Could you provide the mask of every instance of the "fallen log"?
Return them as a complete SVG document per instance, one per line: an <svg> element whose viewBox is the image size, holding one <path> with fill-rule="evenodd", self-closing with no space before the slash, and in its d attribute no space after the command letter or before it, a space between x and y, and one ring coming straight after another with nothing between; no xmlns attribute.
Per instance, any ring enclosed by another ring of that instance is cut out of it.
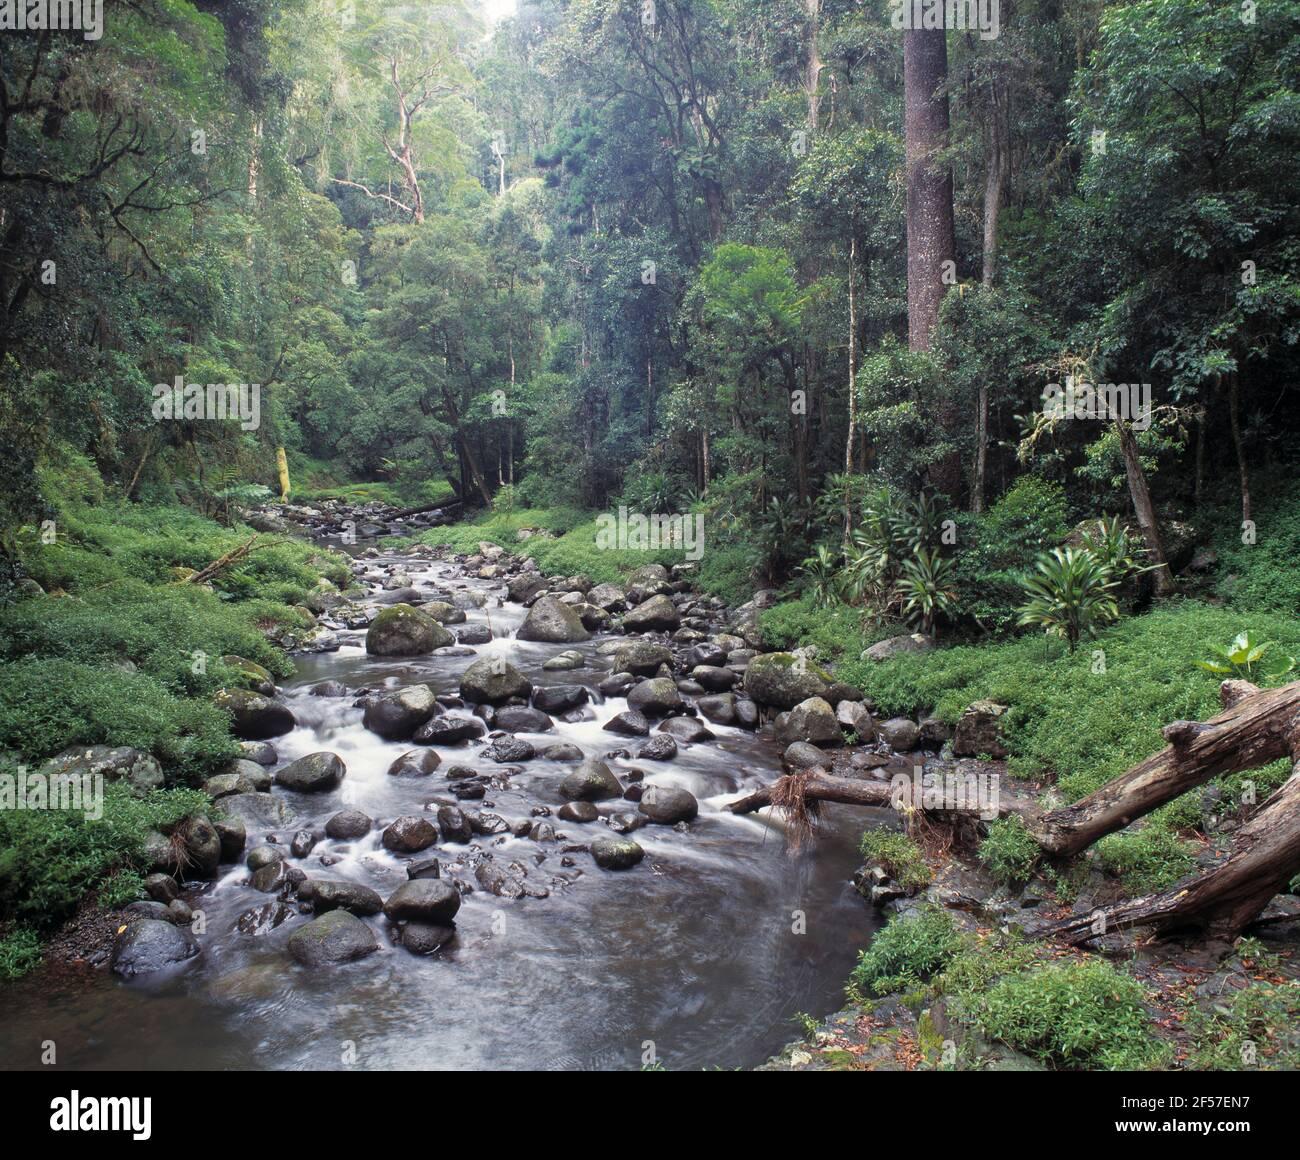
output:
<svg viewBox="0 0 1300 1160"><path fill-rule="evenodd" d="M1184 887L1102 908L1048 926L1045 931L1076 945L1111 931L1140 926L1152 926L1159 934L1193 928L1214 937L1231 939L1248 927L1300 871L1300 760L1286 783L1264 803L1236 835L1233 852L1224 862Z"/></svg>
<svg viewBox="0 0 1300 1160"><path fill-rule="evenodd" d="M1213 777L1262 765L1290 754L1288 732L1300 706L1300 682L1262 691L1245 681L1224 681L1221 687L1222 712L1205 722L1176 721L1163 730L1168 746L1076 803L1042 814L1030 827L1044 852L1059 858L1077 854L1102 837L1120 829Z"/></svg>
<svg viewBox="0 0 1300 1160"><path fill-rule="evenodd" d="M812 802L829 802L865 806L890 807L893 789L890 782L868 781L834 776L819 769L806 773L786 775L774 782L744 797L727 804L726 809L733 814L748 814L773 805L784 807L797 790L803 801Z"/></svg>
<svg viewBox="0 0 1300 1160"><path fill-rule="evenodd" d="M384 516L384 520L394 520L408 518L413 515L422 514L436 510L445 510L463 506L463 501L456 499L447 501L425 504L401 510Z"/></svg>

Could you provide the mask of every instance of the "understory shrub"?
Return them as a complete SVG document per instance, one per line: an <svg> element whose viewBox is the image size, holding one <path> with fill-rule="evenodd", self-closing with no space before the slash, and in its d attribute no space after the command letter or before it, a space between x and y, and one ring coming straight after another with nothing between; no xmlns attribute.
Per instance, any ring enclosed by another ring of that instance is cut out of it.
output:
<svg viewBox="0 0 1300 1160"><path fill-rule="evenodd" d="M945 967L959 948L959 936L952 919L944 910L936 907L926 907L912 914L896 916L875 935L870 946L860 953L858 963L852 974L852 982L861 992L882 995L910 989L927 980Z"/></svg>

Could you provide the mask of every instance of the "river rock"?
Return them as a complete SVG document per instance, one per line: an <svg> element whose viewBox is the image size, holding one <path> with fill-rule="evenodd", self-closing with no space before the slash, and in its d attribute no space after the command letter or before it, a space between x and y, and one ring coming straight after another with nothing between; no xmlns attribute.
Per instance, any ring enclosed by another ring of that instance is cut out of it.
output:
<svg viewBox="0 0 1300 1160"><path fill-rule="evenodd" d="M294 814L283 798L261 792L230 795L221 799L220 808L226 817L241 820L248 828L261 829L272 829L284 827L292 823Z"/></svg>
<svg viewBox="0 0 1300 1160"><path fill-rule="evenodd" d="M410 921L403 926L401 934L402 945L411 953L422 956L435 953L455 937L455 927L443 926L424 922Z"/></svg>
<svg viewBox="0 0 1300 1160"><path fill-rule="evenodd" d="M452 923L461 905L461 898L457 888L440 879L424 878L411 880L399 886L384 904L383 909L386 916L393 922L416 921L448 926Z"/></svg>
<svg viewBox="0 0 1300 1160"><path fill-rule="evenodd" d="M429 819L416 815L406 815L396 819L383 831L381 840L385 848L396 853L416 853L433 845L437 840L437 831Z"/></svg>
<svg viewBox="0 0 1300 1160"><path fill-rule="evenodd" d="M447 714L433 717L417 729L412 739L417 743L432 745L450 745L458 742L483 736L487 730L485 724L477 718L456 714Z"/></svg>
<svg viewBox="0 0 1300 1160"><path fill-rule="evenodd" d="M467 702L483 704L501 705L515 697L527 699L532 691L531 681L514 666L498 657L480 659L471 664L462 675L460 683L460 694Z"/></svg>
<svg viewBox="0 0 1300 1160"><path fill-rule="evenodd" d="M920 729L916 723L905 717L895 717L878 724L877 731L880 738L894 750L901 753L915 749L920 739Z"/></svg>
<svg viewBox="0 0 1300 1160"><path fill-rule="evenodd" d="M283 851L278 847L270 844L262 844L249 851L245 864L250 871L256 871L264 867L275 863L284 861L285 856Z"/></svg>
<svg viewBox="0 0 1300 1160"><path fill-rule="evenodd" d="M606 870L626 870L636 865L644 858L644 849L636 842L630 839L621 837L605 837L594 840L591 844L591 854L597 865Z"/></svg>
<svg viewBox="0 0 1300 1160"><path fill-rule="evenodd" d="M274 766L278 760L278 756L274 747L268 741L240 741L239 746L246 759L262 766Z"/></svg>
<svg viewBox="0 0 1300 1160"><path fill-rule="evenodd" d="M407 603L400 603L382 610L371 623L366 635L366 649L369 654L379 656L408 656L427 655L436 649L453 645L456 638L433 617Z"/></svg>
<svg viewBox="0 0 1300 1160"><path fill-rule="evenodd" d="M638 678L629 672L615 672L600 681L597 686L598 691L606 697L624 697L637 682Z"/></svg>
<svg viewBox="0 0 1300 1160"><path fill-rule="evenodd" d="M681 622L680 613L667 596L661 594L652 596L623 615L623 627L626 632L671 631L678 628Z"/></svg>
<svg viewBox="0 0 1300 1160"><path fill-rule="evenodd" d="M587 592L586 597L589 603L609 612L615 612L622 611L626 606L627 594L619 585L612 583L603 583L594 586Z"/></svg>
<svg viewBox="0 0 1300 1160"><path fill-rule="evenodd" d="M921 746L930 749L941 749L944 744L953 737L953 728L940 718L935 716L926 716L919 721L920 739Z"/></svg>
<svg viewBox="0 0 1300 1160"><path fill-rule="evenodd" d="M585 658L575 650L566 650L543 662L542 669L548 671L570 671L585 667Z"/></svg>
<svg viewBox="0 0 1300 1160"><path fill-rule="evenodd" d="M380 895L371 888L356 882L338 880L310 879L300 890L300 896L309 901L317 915L337 910L343 910L359 917L378 915L383 909L384 904Z"/></svg>
<svg viewBox="0 0 1300 1160"><path fill-rule="evenodd" d="M389 776L403 778L425 777L431 774L442 764L439 755L431 749L417 749L407 751L392 762L387 770Z"/></svg>
<svg viewBox="0 0 1300 1160"><path fill-rule="evenodd" d="M337 680L327 680L311 688L311 696L327 698L337 698L347 696L348 692L347 686L342 682Z"/></svg>
<svg viewBox="0 0 1300 1160"><path fill-rule="evenodd" d="M529 741L507 734L495 738L482 752L483 757L499 764L531 761L536 755L535 748Z"/></svg>
<svg viewBox="0 0 1300 1160"><path fill-rule="evenodd" d="M659 717L682 711L684 705L680 693L675 684L670 678L658 677L642 681L631 689L627 695L628 708L636 710L648 717Z"/></svg>
<svg viewBox="0 0 1300 1160"><path fill-rule="evenodd" d="M275 695L276 689L273 674L263 666L245 658L233 654L220 657L222 663L235 670L237 674L236 680L239 685L269 697Z"/></svg>
<svg viewBox="0 0 1300 1160"><path fill-rule="evenodd" d="M543 596L534 603L516 633L517 640L554 643L571 643L590 639L590 633L574 610L553 597Z"/></svg>
<svg viewBox="0 0 1300 1160"><path fill-rule="evenodd" d="M288 865L281 859L262 865L252 873L248 883L251 888L263 893L276 893L287 883Z"/></svg>
<svg viewBox="0 0 1300 1160"><path fill-rule="evenodd" d="M465 624L464 626L456 630L455 634L457 642L462 645L480 645L488 643L493 639L493 634L488 625L481 623Z"/></svg>
<svg viewBox="0 0 1300 1160"><path fill-rule="evenodd" d="M726 692L740 679L735 671L728 668L704 665L697 665L690 671L691 679L708 692L717 693Z"/></svg>
<svg viewBox="0 0 1300 1160"><path fill-rule="evenodd" d="M860 701L841 700L836 707L836 719L843 731L856 734L859 742L868 742L874 739L877 731L870 710Z"/></svg>
<svg viewBox="0 0 1300 1160"><path fill-rule="evenodd" d="M601 727L606 731L627 736L645 736L649 731L649 724L644 714L635 709L629 709L615 715Z"/></svg>
<svg viewBox="0 0 1300 1160"><path fill-rule="evenodd" d="M759 707L753 700L737 697L734 704L736 719L735 723L738 727L746 729L757 729L759 722Z"/></svg>
<svg viewBox="0 0 1300 1160"><path fill-rule="evenodd" d="M631 673L640 676L650 676L658 672L662 665L672 665L673 657L672 651L665 646L648 641L632 641L621 645L613 654L614 671Z"/></svg>
<svg viewBox="0 0 1300 1160"><path fill-rule="evenodd" d="M573 684L533 689L533 704L535 708L547 713L561 713L588 703L590 696L587 688L581 685Z"/></svg>
<svg viewBox="0 0 1300 1160"><path fill-rule="evenodd" d="M556 816L561 820L584 824L597 821L599 817L599 812L593 803L587 801L578 800L567 802L558 809Z"/></svg>
<svg viewBox="0 0 1300 1160"><path fill-rule="evenodd" d="M638 804L639 810L653 823L669 825L696 819L699 811L698 801L693 794L682 788L653 784L646 786Z"/></svg>
<svg viewBox="0 0 1300 1160"><path fill-rule="evenodd" d="M506 706L496 711L492 722L496 728L509 732L524 732L537 733L549 731L554 728L554 722L547 714L538 709L525 706Z"/></svg>
<svg viewBox="0 0 1300 1160"><path fill-rule="evenodd" d="M678 754L678 745L674 736L662 732L650 738L637 750L637 758L647 760L666 761L674 759ZM689 719L683 718L669 719L681 721ZM666 721L661 729L667 725Z"/></svg>
<svg viewBox="0 0 1300 1160"><path fill-rule="evenodd" d="M443 711L432 688L426 684L417 684L400 689L382 693L367 699L363 715L363 723L366 728L388 740L405 740L411 738L420 726Z"/></svg>
<svg viewBox="0 0 1300 1160"><path fill-rule="evenodd" d="M346 809L331 816L326 822L324 828L326 835L332 839L348 841L358 839L368 834L373 826L373 820L361 810L353 809Z"/></svg>
<svg viewBox="0 0 1300 1160"><path fill-rule="evenodd" d="M666 719L659 726L660 732L669 734L680 743L692 744L715 739L716 735L696 718L681 716Z"/></svg>
<svg viewBox="0 0 1300 1160"><path fill-rule="evenodd" d="M1000 759L1009 755L1002 729L1008 707L989 700L973 702L962 714L958 721L953 740L953 751L956 756L987 756Z"/></svg>
<svg viewBox="0 0 1300 1160"><path fill-rule="evenodd" d="M619 797L623 791L621 783L605 763L597 759L588 759L561 781L559 788L560 795L570 801L596 801Z"/></svg>
<svg viewBox="0 0 1300 1160"><path fill-rule="evenodd" d="M820 697L811 697L801 702L779 717L775 730L778 740L787 744L797 741L805 741L821 746L838 746L843 744L843 736L839 722L831 705Z"/></svg>
<svg viewBox="0 0 1300 1160"><path fill-rule="evenodd" d="M336 909L316 918L294 932L288 940L288 949L293 958L301 964L312 968L339 964L356 960L367 956L379 948L373 932L365 922L343 909Z"/></svg>
<svg viewBox="0 0 1300 1160"><path fill-rule="evenodd" d="M736 724L736 698L731 692L698 698L695 704L701 715L714 724L727 726Z"/></svg>
<svg viewBox="0 0 1300 1160"><path fill-rule="evenodd" d="M218 834L220 845L220 863L231 863L239 860L247 841L247 833L245 824L241 819L227 816L223 813L217 813L210 819ZM223 800L222 807L227 803Z"/></svg>
<svg viewBox="0 0 1300 1160"><path fill-rule="evenodd" d="M323 792L336 788L345 776L346 766L340 757L332 752L317 752L300 758L277 772L275 776L276 784L286 789L304 793Z"/></svg>
<svg viewBox="0 0 1300 1160"><path fill-rule="evenodd" d="M232 730L236 737L246 740L263 740L290 732L296 726L296 719L287 707L261 694L249 690L237 689L219 689L214 698L215 706L230 714L232 721Z"/></svg>
<svg viewBox="0 0 1300 1160"><path fill-rule="evenodd" d="M437 811L438 826L444 842L464 844L469 844L473 838L473 828L469 819L461 809L455 806L443 805Z"/></svg>
<svg viewBox="0 0 1300 1160"><path fill-rule="evenodd" d="M172 876L161 873L153 873L146 876L143 881L144 889L151 899L161 904L166 905L179 896L179 885Z"/></svg>
<svg viewBox="0 0 1300 1160"><path fill-rule="evenodd" d="M783 766L787 772L795 772L808 769L828 767L828 758L820 748L804 741L798 741L789 745L784 752L782 759Z"/></svg>
<svg viewBox="0 0 1300 1160"><path fill-rule="evenodd" d="M811 697L821 697L831 682L830 674L806 659L787 652L778 652L756 655L745 669L743 684L746 693L756 702L782 709L789 709Z"/></svg>
<svg viewBox="0 0 1300 1160"><path fill-rule="evenodd" d="M293 857L301 859L308 857L319 841L319 837L316 831L308 829L303 829L295 832L290 839L290 852Z"/></svg>
<svg viewBox="0 0 1300 1160"><path fill-rule="evenodd" d="M467 619L466 612L448 601L434 600L422 604L418 607L419 611L431 617L443 625L464 623Z"/></svg>
<svg viewBox="0 0 1300 1160"><path fill-rule="evenodd" d="M197 956L199 952L199 945L188 931L165 919L144 919L130 923L115 939L110 961L112 972L124 978L133 978L173 967Z"/></svg>

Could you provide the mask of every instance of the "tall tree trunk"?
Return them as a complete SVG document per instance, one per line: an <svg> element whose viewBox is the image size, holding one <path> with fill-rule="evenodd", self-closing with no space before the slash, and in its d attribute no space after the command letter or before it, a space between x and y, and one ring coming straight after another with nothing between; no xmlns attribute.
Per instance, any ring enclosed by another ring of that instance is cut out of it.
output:
<svg viewBox="0 0 1300 1160"><path fill-rule="evenodd" d="M998 253L998 229L1009 165L1005 116L1005 87L996 76L991 85L991 105L989 115L983 215L983 250L982 285L988 290L995 284ZM987 383L982 378L978 390L976 417L976 445L970 509L977 514L984 510L986 490L989 397Z"/></svg>
<svg viewBox="0 0 1300 1160"><path fill-rule="evenodd" d="M856 258L857 254L856 237L852 237L850 244L848 274L848 413L844 462L845 482L844 515L844 544L848 544L852 528L851 491L850 477L854 467L854 444L857 422L856 371L857 342L856 331Z"/></svg>
<svg viewBox="0 0 1300 1160"><path fill-rule="evenodd" d="M816 133L819 126L820 95L819 91L820 73L823 67L819 47L820 18L821 0L805 0L805 8L807 16L806 37L805 84L807 99L807 129L810 135Z"/></svg>
<svg viewBox="0 0 1300 1160"><path fill-rule="evenodd" d="M946 34L943 30L904 30L907 275L909 348L914 351L928 351L945 291L945 263L956 263L952 173L940 155L948 144L949 112L946 89L947 69ZM961 488L961 456L951 453L930 468L931 483L947 496L955 496ZM959 402L951 399L937 416L943 431L954 436L963 416Z"/></svg>
<svg viewBox="0 0 1300 1160"><path fill-rule="evenodd" d="M1231 431L1237 460L1240 486L1243 525L1253 520L1248 468L1245 453L1240 421L1239 392L1239 377L1236 371L1230 374L1228 396Z"/></svg>
<svg viewBox="0 0 1300 1160"><path fill-rule="evenodd" d="M1141 464L1138 447L1129 424L1118 416L1114 422L1123 456L1129 490L1135 513L1152 564L1156 566L1153 573L1157 595L1167 595L1174 590L1175 585L1163 551L1156 517L1145 472Z"/></svg>

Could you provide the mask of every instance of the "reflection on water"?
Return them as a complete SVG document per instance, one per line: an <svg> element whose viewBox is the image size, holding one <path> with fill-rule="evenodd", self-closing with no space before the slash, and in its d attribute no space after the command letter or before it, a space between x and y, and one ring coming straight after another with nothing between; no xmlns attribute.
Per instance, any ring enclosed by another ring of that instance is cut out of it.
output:
<svg viewBox="0 0 1300 1160"><path fill-rule="evenodd" d="M647 1051L669 1068L754 1066L797 1035L794 1012L822 1013L840 1005L843 983L877 920L848 884L862 821L852 810L834 811L820 837L795 859L786 855L781 834L763 821L718 812L735 791L771 780L777 763L776 746L741 731L713 726L719 741L687 747L669 764L610 759L615 772L637 766L652 780L681 785L701 799L701 815L685 833L659 826L636 831L647 859L630 873L606 873L580 853L572 856L584 873L571 884L552 884L550 898L509 901L478 890L466 897L457 919L458 938L437 958L416 958L387 939L382 918L369 920L380 933L380 953L346 966L311 972L294 964L284 948L288 935L307 918L297 916L256 938L233 930L237 915L269 899L245 886L246 870L231 867L192 901L208 916L202 956L173 978L126 985L103 974L45 975L6 989L0 1017L0 1067L37 1067L42 1041L54 1040L62 1068L241 1068L626 1069L640 1067ZM349 769L339 789L326 795L289 795L299 827L317 827L344 806L361 809L381 823L421 809L446 784L439 769L429 778L391 779L385 769L410 744L384 741L364 729L352 698L312 697L309 688L328 678L353 689L426 682L439 691L454 691L470 657L367 658L361 632L343 632L339 652L298 659L298 677L284 692L300 726L275 742L282 764L319 749L337 751ZM475 651L508 658L538 685L584 683L597 703L591 719L526 738L539 746L568 741L597 756L626 743L599 725L627 704L594 692L610 663L595 654L602 637L580 645L589 667L571 672L543 672L541 662L567 646L517 642L510 635L525 615L519 606L496 607L495 597L468 620L489 622L499 638ZM404 865L379 845L378 828L360 842L321 841L301 865L311 875L360 880L386 895L405 879ZM537 758L480 804L513 823L537 804L561 805L555 786L570 767ZM475 839L501 859L522 861L544 883L559 869L560 847L507 836ZM469 586L446 564L410 566L420 588L445 590ZM442 761L493 769L464 744L438 748ZM573 841L588 841L606 831L603 826L555 823ZM447 862L465 848L441 844L428 852Z"/></svg>

